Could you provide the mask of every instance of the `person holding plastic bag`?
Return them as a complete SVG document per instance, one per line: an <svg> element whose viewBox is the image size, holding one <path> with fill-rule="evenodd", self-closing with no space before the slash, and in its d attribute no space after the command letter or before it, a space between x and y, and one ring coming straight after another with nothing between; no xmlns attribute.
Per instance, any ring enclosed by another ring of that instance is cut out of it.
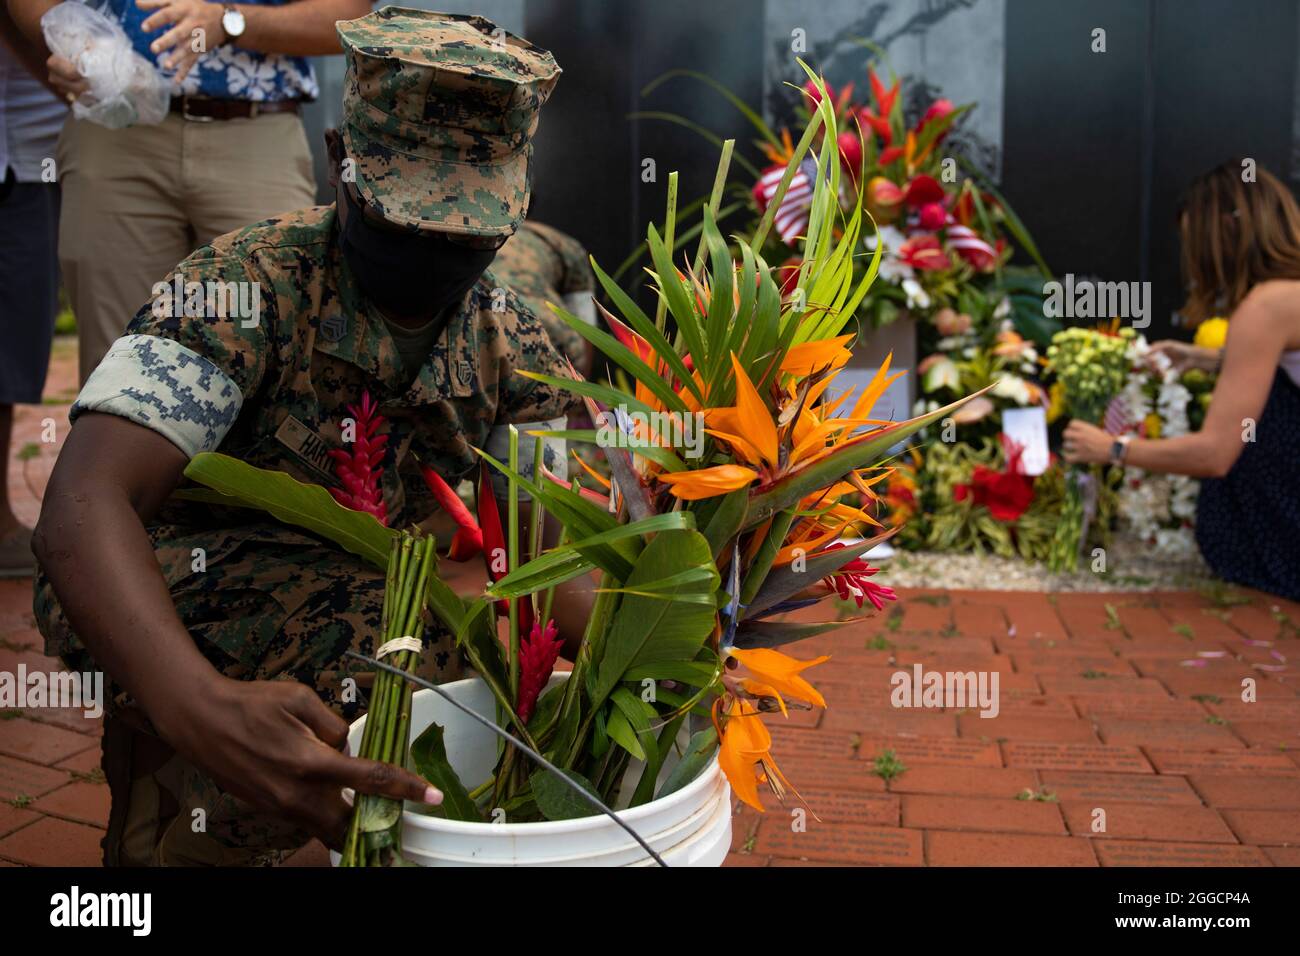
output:
<svg viewBox="0 0 1300 956"><path fill-rule="evenodd" d="M9 11L29 42L47 57L48 80L74 107L58 143L57 166L64 199L59 238L60 265L78 324L81 378L83 383L154 288L189 251L239 227L315 202L311 154L300 117L301 105L317 97L317 84L307 56L341 53L333 23L369 12L369 0L259 0L231 5L198 0L108 0L99 9L129 42L129 53L97 22L89 29L80 11L62 30L42 31L42 18L59 6L80 7L76 0L7 0ZM57 43L75 37L76 59L51 51L46 33Z"/></svg>

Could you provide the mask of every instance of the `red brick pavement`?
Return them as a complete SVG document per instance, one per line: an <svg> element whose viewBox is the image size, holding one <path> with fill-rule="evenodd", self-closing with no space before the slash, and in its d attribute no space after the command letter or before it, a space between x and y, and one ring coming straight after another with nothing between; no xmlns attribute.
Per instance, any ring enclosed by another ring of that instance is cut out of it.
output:
<svg viewBox="0 0 1300 956"><path fill-rule="evenodd" d="M809 673L828 698L829 710L772 720L775 758L817 815L792 812L769 798L765 815L738 805L730 865L808 865L1300 865L1300 688L1291 665L1300 644L1300 606L1252 592L1231 592L1241 605L1186 592L1090 595L926 590L902 593L902 615L883 614L801 645L801 656L830 652L832 660ZM76 713L35 710L0 712L0 863L96 865L108 807L106 788L97 770L99 726ZM982 719L975 707L901 709L890 706L890 677L916 663L928 671L990 671L999 674L1000 716ZM0 582L0 671L58 665L42 656L30 609L30 581ZM54 417L61 438L67 409L51 405L19 410L14 450L40 440L41 418ZM24 517L33 520L38 507L11 456L9 482ZM37 489L42 488L54 450L45 445L28 468ZM51 393L65 396L72 383L66 361L55 364ZM1255 700L1242 700L1244 678L1254 680ZM322 863L319 847L298 862ZM886 751L897 759L891 775L886 769Z"/></svg>

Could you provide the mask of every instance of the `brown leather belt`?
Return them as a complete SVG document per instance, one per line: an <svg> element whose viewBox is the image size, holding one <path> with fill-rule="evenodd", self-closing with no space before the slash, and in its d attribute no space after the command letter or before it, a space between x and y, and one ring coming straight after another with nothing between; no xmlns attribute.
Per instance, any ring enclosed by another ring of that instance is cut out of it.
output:
<svg viewBox="0 0 1300 956"><path fill-rule="evenodd" d="M200 97L178 96L171 99L169 111L181 114L185 120L200 122L222 121L239 118L253 118L259 115L277 113L298 113L301 109L301 100L293 99L256 102L247 100Z"/></svg>

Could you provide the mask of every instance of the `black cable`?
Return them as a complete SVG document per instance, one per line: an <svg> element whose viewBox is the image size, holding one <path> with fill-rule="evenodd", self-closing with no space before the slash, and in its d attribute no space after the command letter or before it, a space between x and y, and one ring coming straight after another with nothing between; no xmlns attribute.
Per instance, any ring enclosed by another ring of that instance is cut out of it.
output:
<svg viewBox="0 0 1300 956"><path fill-rule="evenodd" d="M563 780L593 806L609 817L624 830L662 867L668 866L655 850L650 847L634 830L611 809L572 778L504 729L456 700L437 685L393 666L348 649L346 655L365 662L374 667L390 672L423 688L432 690L455 707L515 746L537 763Z"/></svg>

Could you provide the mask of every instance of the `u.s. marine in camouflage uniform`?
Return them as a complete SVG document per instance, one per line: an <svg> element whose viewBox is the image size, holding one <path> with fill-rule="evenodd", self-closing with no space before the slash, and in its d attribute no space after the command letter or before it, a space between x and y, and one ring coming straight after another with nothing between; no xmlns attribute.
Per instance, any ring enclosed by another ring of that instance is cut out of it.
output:
<svg viewBox="0 0 1300 956"><path fill-rule="evenodd" d="M562 363L537 317L484 266L527 207L532 133L560 71L550 54L477 18L389 8L338 26L348 64L342 128L330 143L340 164L339 202L256 223L198 250L165 279L88 381L72 410L74 425L52 480L34 545L42 564L34 605L48 649L77 669L107 669L114 693L105 728L105 767L114 800L104 855L108 864L235 864L272 861L339 823L338 787L353 772L315 738L337 748L342 722L292 691L296 680L346 718L359 706L344 691L346 649L375 650L384 586L382 573L312 536L239 509L218 509L168 497L188 457L212 449L313 483L333 482L327 449L342 448L347 406L369 391L387 419L383 490L392 526L424 521L433 509L417 465L456 479L478 465L473 446L499 450L506 423L562 422L571 402L563 393L518 374L523 369L562 375ZM423 656L425 676L455 680L462 666L449 635L430 627ZM425 796L417 781L371 767L363 780L392 795ZM305 830L281 811L322 805ZM217 674L242 682L215 681L194 658L194 646ZM563 472L563 452L547 448L552 469ZM304 744L283 724L315 732Z"/></svg>
<svg viewBox="0 0 1300 956"><path fill-rule="evenodd" d="M547 304L555 303L589 324L596 324L596 309L592 296L595 290L595 277L584 248L575 238L551 226L529 220L502 246L493 264L493 273L538 315L561 356L569 359L583 375L588 374L593 353L589 343L551 311Z"/></svg>

